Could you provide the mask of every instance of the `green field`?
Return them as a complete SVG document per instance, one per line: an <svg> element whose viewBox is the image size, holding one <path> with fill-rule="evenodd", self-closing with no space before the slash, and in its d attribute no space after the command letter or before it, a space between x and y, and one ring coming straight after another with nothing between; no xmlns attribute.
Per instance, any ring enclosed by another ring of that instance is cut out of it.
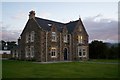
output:
<svg viewBox="0 0 120 80"><path fill-rule="evenodd" d="M2 68L3 66L2 77L5 78L118 78L118 64L109 64L101 63L103 64L95 63L88 63L92 61L80 62L70 62L54 63L45 64L39 63L35 63L27 61L15 61L5 60L3 61L2 62ZM102 62L109 62L111 61L102 60ZM93 61L97 62L100 60L94 60ZM115 62L114 60L113 62Z"/></svg>

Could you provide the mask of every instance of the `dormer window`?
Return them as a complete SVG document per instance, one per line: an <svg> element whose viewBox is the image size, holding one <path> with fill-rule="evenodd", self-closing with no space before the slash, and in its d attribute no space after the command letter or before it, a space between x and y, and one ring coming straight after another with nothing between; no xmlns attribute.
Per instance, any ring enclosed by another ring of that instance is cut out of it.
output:
<svg viewBox="0 0 120 80"><path fill-rule="evenodd" d="M82 43L80 44L84 43L82 42L83 40L83 36L82 35L78 35L78 43Z"/></svg>
<svg viewBox="0 0 120 80"><path fill-rule="evenodd" d="M49 23L48 26L51 27L53 25Z"/></svg>
<svg viewBox="0 0 120 80"><path fill-rule="evenodd" d="M67 40L67 34L65 34L64 37L64 41L66 44Z"/></svg>
<svg viewBox="0 0 120 80"><path fill-rule="evenodd" d="M52 32L52 41L56 41L56 32Z"/></svg>

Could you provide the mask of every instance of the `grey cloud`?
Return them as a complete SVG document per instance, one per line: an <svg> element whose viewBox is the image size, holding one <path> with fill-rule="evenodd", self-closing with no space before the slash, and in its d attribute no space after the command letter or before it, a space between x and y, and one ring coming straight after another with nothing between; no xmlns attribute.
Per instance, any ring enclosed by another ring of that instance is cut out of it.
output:
<svg viewBox="0 0 120 80"><path fill-rule="evenodd" d="M106 42L111 40L111 41L115 42L118 41L118 21L117 21L110 19L105 19L101 18L99 21L95 21L93 20L97 17L92 17L84 19L84 24L89 34L90 38L90 40L99 39L97 40L102 40L106 41Z"/></svg>

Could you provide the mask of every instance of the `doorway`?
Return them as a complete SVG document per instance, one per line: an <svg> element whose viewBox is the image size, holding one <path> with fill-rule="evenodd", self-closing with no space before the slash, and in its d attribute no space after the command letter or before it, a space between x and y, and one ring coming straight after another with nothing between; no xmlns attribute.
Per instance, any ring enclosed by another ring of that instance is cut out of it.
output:
<svg viewBox="0 0 120 80"><path fill-rule="evenodd" d="M64 60L67 60L67 52L68 52L66 47L64 50Z"/></svg>

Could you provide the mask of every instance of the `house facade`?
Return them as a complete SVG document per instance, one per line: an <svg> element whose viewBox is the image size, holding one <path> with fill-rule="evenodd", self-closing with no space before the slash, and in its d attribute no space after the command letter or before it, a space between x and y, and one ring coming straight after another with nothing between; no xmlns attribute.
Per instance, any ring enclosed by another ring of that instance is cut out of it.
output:
<svg viewBox="0 0 120 80"><path fill-rule="evenodd" d="M30 11L29 14L29 18L26 24L24 29L21 34L18 40L18 46L19 46L17 58L23 60L32 60L44 62L53 61L74 61L87 60L89 59L88 40L88 35L82 22L80 18L79 19L79 20L68 22L70 23L63 23L50 20L44 19L37 17L35 17L35 11Z"/></svg>

